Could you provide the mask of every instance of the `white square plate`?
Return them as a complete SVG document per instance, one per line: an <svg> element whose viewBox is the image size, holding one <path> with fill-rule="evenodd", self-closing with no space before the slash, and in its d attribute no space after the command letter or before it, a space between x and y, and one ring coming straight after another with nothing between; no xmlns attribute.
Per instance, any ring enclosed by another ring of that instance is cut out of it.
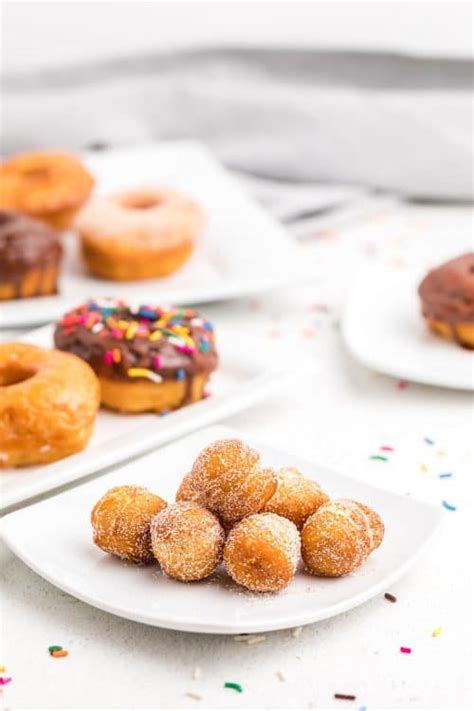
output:
<svg viewBox="0 0 474 711"><path fill-rule="evenodd" d="M56 586L83 601L116 615L151 625L185 631L212 633L238 633L267 631L311 623L351 609L388 588L412 564L439 524L442 514L439 508L372 487L293 456L249 441L261 451L264 462L275 467L296 466L308 476L318 480L330 495L351 497L367 503L377 510L385 521L386 533L383 544L358 571L346 577L329 579L316 578L300 570L289 587L278 595L260 595L251 593L231 582L221 569L205 582L184 584L167 578L161 574L157 565L138 567L107 555L94 546L91 539L90 512L94 504L109 487L124 484L144 485L172 502L180 481L201 449L217 438L242 435L222 427L212 427L193 434L116 470L106 476L6 516L1 521L3 537L6 543L29 567Z"/></svg>
<svg viewBox="0 0 474 711"><path fill-rule="evenodd" d="M121 414L101 409L97 415L95 431L86 448L81 452L50 464L16 469L0 469L0 511L21 502L159 446L170 440L226 417L265 398L273 389L282 385L295 375L270 352L271 346L253 339L251 350L245 340L219 326L217 346L220 357L219 368L211 375L210 386L211 396L203 401L186 406L163 417L153 414ZM24 335L21 340L50 348L53 344L53 325L48 325Z"/></svg>
<svg viewBox="0 0 474 711"><path fill-rule="evenodd" d="M349 292L343 317L342 326L343 337L351 353L369 368L401 379L433 385L465 390L474 390L474 353L434 335L428 330L422 317L417 289L426 271L398 271L378 267L367 269Z"/></svg>
<svg viewBox="0 0 474 711"><path fill-rule="evenodd" d="M174 142L111 150L103 153L86 155L85 161L97 180L96 193L106 194L112 191L149 185L165 185L179 189L196 199L206 212L207 225L190 260L181 270L164 279L116 283L91 277L83 265L75 235L65 235L66 253L60 280L60 293L55 296L0 302L0 328L43 323L56 319L70 308L91 297L120 295L125 300L157 303L190 304L238 297L267 290L283 283L296 280L303 273L304 265L297 246L285 229L248 197L205 147L195 142Z"/></svg>

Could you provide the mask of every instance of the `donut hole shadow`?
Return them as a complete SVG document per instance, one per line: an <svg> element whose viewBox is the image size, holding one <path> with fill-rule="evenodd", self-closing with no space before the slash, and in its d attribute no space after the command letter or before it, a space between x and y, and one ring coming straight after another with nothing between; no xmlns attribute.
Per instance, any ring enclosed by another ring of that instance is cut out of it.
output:
<svg viewBox="0 0 474 711"><path fill-rule="evenodd" d="M31 378L36 372L32 369L25 368L19 365L14 364L6 368L0 369L0 387L6 387L19 384Z"/></svg>

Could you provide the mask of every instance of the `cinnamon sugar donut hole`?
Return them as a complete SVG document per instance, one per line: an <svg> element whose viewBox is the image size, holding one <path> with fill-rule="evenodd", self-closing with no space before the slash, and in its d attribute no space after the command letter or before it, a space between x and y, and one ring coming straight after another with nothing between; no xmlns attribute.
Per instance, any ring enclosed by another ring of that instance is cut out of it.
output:
<svg viewBox="0 0 474 711"><path fill-rule="evenodd" d="M104 551L131 562L145 564L153 561L153 556L151 548L150 523L154 515L166 507L166 502L160 497L152 493L144 487L124 485L112 488L95 504L91 516L91 522L93 529L93 542Z"/></svg>
<svg viewBox="0 0 474 711"><path fill-rule="evenodd" d="M151 524L151 537L153 554L160 565L162 570L168 577L184 582L197 581L206 578L212 574L221 561L225 536L222 528L217 518L212 513L201 506L192 502L179 501L170 505L154 517Z"/></svg>
<svg viewBox="0 0 474 711"><path fill-rule="evenodd" d="M277 485L277 480L273 469L262 467L259 453L238 439L223 439L216 441L204 449L197 458L190 473L187 486L200 495L206 507L218 516L226 527L235 523L248 515L259 512L275 492Z"/></svg>
<svg viewBox="0 0 474 711"><path fill-rule="evenodd" d="M277 481L277 488L275 492L263 508L261 512L272 512L291 520L300 530L307 518L317 510L320 506L329 501L329 497L322 489L318 483L303 476L299 470L293 467L287 467L276 471Z"/></svg>
<svg viewBox="0 0 474 711"><path fill-rule="evenodd" d="M189 259L204 223L203 211L194 201L174 190L163 188L144 188L92 199L76 219L76 227L81 239L83 256L90 271L101 278L120 281L140 280L167 276L181 267Z"/></svg>
<svg viewBox="0 0 474 711"><path fill-rule="evenodd" d="M367 506L358 502L346 499L339 499L323 505L309 517L302 530L301 536L302 544L302 556L308 570L316 576L335 577L346 575L361 565L373 550L379 546L383 539L384 531L383 523L378 514Z"/></svg>
<svg viewBox="0 0 474 711"><path fill-rule="evenodd" d="M249 516L240 521L229 533L224 549L224 561L227 572L235 582L255 592L277 592L288 586L294 577L300 553L300 537L296 526L289 520L273 513L263 513Z"/></svg>
<svg viewBox="0 0 474 711"><path fill-rule="evenodd" d="M190 471L182 480L176 494L176 502L182 501L193 502L205 507L206 499L204 493L196 490L193 485L192 474Z"/></svg>

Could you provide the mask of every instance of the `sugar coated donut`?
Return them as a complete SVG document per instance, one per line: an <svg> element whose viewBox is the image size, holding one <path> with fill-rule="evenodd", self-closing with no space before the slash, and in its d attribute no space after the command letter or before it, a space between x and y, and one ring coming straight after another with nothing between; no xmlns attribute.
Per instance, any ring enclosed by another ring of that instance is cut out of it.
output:
<svg viewBox="0 0 474 711"><path fill-rule="evenodd" d="M22 343L0 343L0 466L14 467L51 462L60 459L83 449L91 436L99 403L99 384L91 368L80 359L73 355Z"/></svg>
<svg viewBox="0 0 474 711"><path fill-rule="evenodd" d="M234 526L229 534L224 549L224 561L227 572L235 582L255 592L277 592L288 586L294 576L300 553L300 538L296 526L287 519L272 513L249 515Z"/></svg>
<svg viewBox="0 0 474 711"><path fill-rule="evenodd" d="M154 561L151 547L150 522L155 515L166 507L166 502L160 497L152 493L143 487L123 485L112 488L95 504L91 514L91 522L93 530L93 541L101 549L122 559L137 563L145 564Z"/></svg>
<svg viewBox="0 0 474 711"><path fill-rule="evenodd" d="M321 506L306 522L301 532L302 548L302 556L308 570L317 576L334 577L348 574L361 565L372 551L379 546L383 539L384 531L383 523L378 514L367 506L351 500L342 499L332 501Z"/></svg>
<svg viewBox="0 0 474 711"><path fill-rule="evenodd" d="M323 504L330 500L317 482L306 478L295 467L287 467L277 471L277 488L274 494L263 507L262 512L272 512L289 519L300 529L308 517L312 514Z"/></svg>
<svg viewBox="0 0 474 711"><path fill-rule="evenodd" d="M76 156L68 153L40 152L30 152L14 156L0 165L0 207L17 210L44 221L57 229L67 229L77 211L87 200L95 181Z"/></svg>
<svg viewBox="0 0 474 711"><path fill-rule="evenodd" d="M74 353L89 363L99 378L102 404L112 409L125 412L166 412L203 398L210 373L217 367L218 359L213 325L193 309L150 306L132 307L117 299L101 299L79 306L66 314L56 327L54 338L57 349Z"/></svg>
<svg viewBox="0 0 474 711"><path fill-rule="evenodd" d="M153 553L160 565L162 570L167 576L184 582L201 580L212 574L221 561L224 542L224 532L217 518L209 511L195 503L182 501L170 505L153 518L151 525L151 536Z"/></svg>
<svg viewBox="0 0 474 711"><path fill-rule="evenodd" d="M446 339L454 341L459 345L468 349L474 349L474 252L470 252L449 261L428 273L419 286L419 294L421 301L423 316L428 326L432 331Z"/></svg>
<svg viewBox="0 0 474 711"><path fill-rule="evenodd" d="M118 280L136 280L166 276L174 272L185 263L193 251L196 240L204 224L204 216L202 210L194 201L174 190L163 188L146 188L138 190L124 192L91 200L78 217L76 224L81 240L84 259L91 272L105 279Z"/></svg>
<svg viewBox="0 0 474 711"><path fill-rule="evenodd" d="M7 210L0 210L0 300L33 297L57 293L57 280L62 251L59 235L43 222L29 218L18 212Z"/></svg>
<svg viewBox="0 0 474 711"><path fill-rule="evenodd" d="M226 526L234 523L248 515L260 511L276 490L277 482L273 469L262 467L259 453L238 439L223 439L216 441L203 450L197 458L190 473L188 484L193 490L202 494L206 507L218 515Z"/></svg>

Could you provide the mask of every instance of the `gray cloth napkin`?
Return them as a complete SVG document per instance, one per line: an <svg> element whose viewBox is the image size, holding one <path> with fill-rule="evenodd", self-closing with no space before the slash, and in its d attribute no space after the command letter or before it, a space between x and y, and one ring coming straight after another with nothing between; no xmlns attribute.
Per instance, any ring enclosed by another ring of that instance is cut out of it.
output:
<svg viewBox="0 0 474 711"><path fill-rule="evenodd" d="M206 142L228 166L245 176L253 192L281 219L292 226L330 224L331 215L337 219L380 201L379 194L437 200L473 200L472 67L471 61L416 58L392 54L282 50L197 50L123 59L4 77L3 85L2 133L5 153L51 146L74 148L192 137Z"/></svg>

